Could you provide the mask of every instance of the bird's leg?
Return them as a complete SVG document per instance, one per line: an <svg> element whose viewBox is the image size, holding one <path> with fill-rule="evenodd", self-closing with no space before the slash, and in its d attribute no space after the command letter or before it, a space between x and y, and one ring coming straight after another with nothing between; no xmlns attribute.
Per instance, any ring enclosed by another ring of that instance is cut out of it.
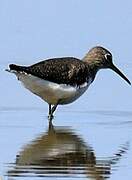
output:
<svg viewBox="0 0 132 180"><path fill-rule="evenodd" d="M49 104L49 116L51 113L51 104Z"/></svg>
<svg viewBox="0 0 132 180"><path fill-rule="evenodd" d="M54 105L51 110L51 111L52 116L55 111L58 105L58 103Z"/></svg>
<svg viewBox="0 0 132 180"><path fill-rule="evenodd" d="M53 105L49 104L49 112L48 117L49 121L51 121L53 117L52 113L51 109L52 111L52 106Z"/></svg>
<svg viewBox="0 0 132 180"><path fill-rule="evenodd" d="M58 105L58 104L59 103L55 104L52 108L50 103L49 105L49 113L48 118L50 123L51 123L54 116L53 115L53 114L55 111Z"/></svg>

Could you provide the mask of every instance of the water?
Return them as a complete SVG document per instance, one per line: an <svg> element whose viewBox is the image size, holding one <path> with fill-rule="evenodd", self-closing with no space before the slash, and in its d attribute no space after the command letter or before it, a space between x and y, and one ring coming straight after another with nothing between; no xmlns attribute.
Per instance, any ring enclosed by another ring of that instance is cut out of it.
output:
<svg viewBox="0 0 132 180"><path fill-rule="evenodd" d="M5 180L26 180L57 179L93 179L97 180L110 179L118 179L122 180L127 179L132 179L131 166L132 168L132 151L131 147L132 139L132 121L131 98L129 98L131 91L130 87L123 83L116 88L120 89L119 93L115 96L110 94L111 90L107 91L109 94L108 100L104 99L99 103L96 98L101 99L100 95L98 93L102 94L97 79L97 85L95 91L93 86L89 91L89 94L85 94L78 102L67 106L60 106L56 112L52 125L48 125L47 114L48 108L46 102L45 104L40 100L21 87L20 83L15 79L13 75L6 73L8 72L1 71L6 67L6 63L1 65L1 70L0 72L2 85L1 86L1 94L5 94L1 96L0 115L0 176ZM116 82L121 83L121 80L117 78L115 82L110 82L109 86L116 86ZM131 67L130 70L127 74L130 78ZM126 93L125 97L120 95ZM103 82L101 80L101 86L103 86ZM91 105L87 103L91 101ZM96 94L91 94L96 92Z"/></svg>

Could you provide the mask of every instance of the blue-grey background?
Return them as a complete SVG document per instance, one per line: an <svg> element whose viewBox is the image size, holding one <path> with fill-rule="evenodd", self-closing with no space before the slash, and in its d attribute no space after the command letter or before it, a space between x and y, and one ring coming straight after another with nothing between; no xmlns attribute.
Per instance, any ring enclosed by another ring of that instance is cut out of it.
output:
<svg viewBox="0 0 132 180"><path fill-rule="evenodd" d="M96 45L101 45L111 50L115 62L131 80L132 76L129 70L132 63L131 45L132 39L132 9L130 0L122 1L104 1L106 0L99 1L95 0L91 1L83 0L69 0L65 1L57 0L51 0L46 1L38 0L39 1L28 0L18 1L0 0L0 20L1 24L0 33L0 62L3 64L5 69L9 63L27 64L31 64L43 59L51 57L72 56L82 58L89 49L90 48ZM96 81L85 95L86 109L90 109L97 108L130 110L132 106L132 101L129 101L131 93L131 88L116 75L109 70L99 71ZM2 88L1 89L2 106L13 103L13 106L21 106L25 105L25 99L27 107L31 102L35 106L40 106L41 101L39 101L30 94L20 88L17 82L17 92L13 93L15 88L11 85L15 79L11 76L8 80L1 83ZM1 76L10 76L3 71ZM78 103L83 103L85 99L81 98ZM2 94L6 94L6 97ZM69 106L75 106L76 104Z"/></svg>
<svg viewBox="0 0 132 180"><path fill-rule="evenodd" d="M44 59L53 57L72 56L82 58L90 48L97 45L101 45L109 49L112 53L115 64L126 74L129 80L132 81L132 27L132 4L131 0L119 1L121 0L113 0L109 1L103 0L99 1L95 0L90 1L84 0L24 0L20 1L16 0L0 0L0 83L0 92L1 128L5 127L1 134L1 144L7 146L7 148L1 150L1 154L8 153L8 147L6 143L7 141L10 129L7 129L8 126L16 123L20 125L15 116L19 112L18 118L20 115L24 120L25 114L29 111L28 115L33 120L32 111L37 116L34 111L37 109L41 109L41 116L43 115L45 119L38 119L39 124L34 120L30 123L36 126L44 124L45 127L47 122L46 116L47 110L47 104L23 88L20 83L16 80L15 76L4 71L8 66L9 63L14 63L18 64L29 65ZM131 122L132 118L132 88L123 80L120 77L110 70L102 70L98 73L95 81L84 95L77 101L75 103L58 108L56 115L55 124L60 125L65 125L65 121L57 119L57 116L65 114L65 115L69 120L66 124L74 126L74 121L70 121L70 112L75 112L72 117L77 118L78 116L78 112L85 112L88 120L83 122L88 123L89 112L103 112L107 116L103 116L101 120L105 122L109 114L113 117L119 116L122 118L127 116ZM87 125L82 130L82 134L85 130L85 135L87 138ZM21 121L21 124L29 124L28 118L27 120ZM122 129L118 135L124 137ZM132 135L125 134L131 139ZM4 162L4 158L0 166L2 167ZM106 148L103 153L109 151ZM132 177L126 170L126 174ZM25 131L24 130L20 133L23 135ZM79 119L75 122L79 124ZM99 143L96 147L100 148ZM22 112L18 111L23 108ZM102 134L102 138L106 136ZM98 136L95 132L95 137ZM15 110L14 116L12 114ZM112 119L114 123L116 120ZM119 173L117 176L119 180ZM96 115L94 117L96 120Z"/></svg>

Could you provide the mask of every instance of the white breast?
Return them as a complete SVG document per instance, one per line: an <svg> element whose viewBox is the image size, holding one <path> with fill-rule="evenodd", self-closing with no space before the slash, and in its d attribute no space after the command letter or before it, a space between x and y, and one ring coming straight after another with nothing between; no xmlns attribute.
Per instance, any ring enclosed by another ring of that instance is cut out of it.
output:
<svg viewBox="0 0 132 180"><path fill-rule="evenodd" d="M28 90L29 90L33 93L37 95L47 102L49 104L56 104L59 100L59 104L66 104L71 103L77 99L86 91L88 87L91 83L91 79L88 84L87 82L83 84L79 87L74 87L69 85L63 84L59 84L48 81L29 74L19 73L20 74L16 74L18 78Z"/></svg>

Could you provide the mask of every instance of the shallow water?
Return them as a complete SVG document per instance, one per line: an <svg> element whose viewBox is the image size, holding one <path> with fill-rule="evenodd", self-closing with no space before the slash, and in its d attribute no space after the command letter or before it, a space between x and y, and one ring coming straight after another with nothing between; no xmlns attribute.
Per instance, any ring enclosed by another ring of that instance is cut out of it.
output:
<svg viewBox="0 0 132 180"><path fill-rule="evenodd" d="M21 86L16 80L13 75L1 71L1 82L3 82L2 91L6 95L1 97L2 101L0 108L0 174L3 179L12 180L23 180L60 179L91 179L100 180L109 178L110 179L131 179L132 177L131 169L132 165L132 150L131 146L132 140L132 122L131 99L129 98L131 91L128 86L122 83L121 86L126 86L119 91L118 100L113 98L113 103L110 96L107 103L103 98L99 105L95 106L96 102L96 96L100 100L98 93L96 95L91 93L100 87L93 88L90 93L83 96L81 100L74 104L67 106L59 107L56 113L53 121L53 125L48 126L47 113L47 104L42 102L23 88ZM121 104L121 95L123 91L128 93ZM88 105L86 99L88 96L92 106ZM113 107L111 108L103 108L109 104ZM94 99L91 101L90 96ZM4 69L4 65L2 65L2 69ZM104 100L107 104L103 104ZM118 78L116 82L120 81Z"/></svg>

